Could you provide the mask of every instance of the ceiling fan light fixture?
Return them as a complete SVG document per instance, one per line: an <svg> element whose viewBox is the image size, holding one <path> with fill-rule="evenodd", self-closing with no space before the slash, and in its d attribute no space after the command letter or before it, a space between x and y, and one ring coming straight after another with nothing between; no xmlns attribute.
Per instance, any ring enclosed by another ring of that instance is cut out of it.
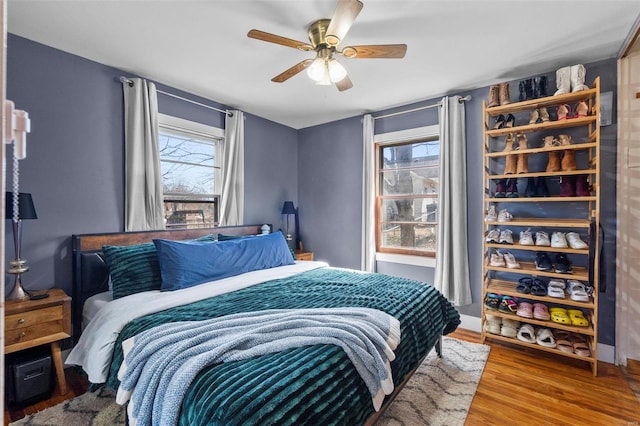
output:
<svg viewBox="0 0 640 426"><path fill-rule="evenodd" d="M326 67L324 59L318 56L311 64L307 69L307 73L310 79L316 82L322 81L325 77L326 71Z"/></svg>
<svg viewBox="0 0 640 426"><path fill-rule="evenodd" d="M347 73L346 69L335 59L333 58L328 61L328 69L330 78L333 83L336 83L342 80L346 77Z"/></svg>

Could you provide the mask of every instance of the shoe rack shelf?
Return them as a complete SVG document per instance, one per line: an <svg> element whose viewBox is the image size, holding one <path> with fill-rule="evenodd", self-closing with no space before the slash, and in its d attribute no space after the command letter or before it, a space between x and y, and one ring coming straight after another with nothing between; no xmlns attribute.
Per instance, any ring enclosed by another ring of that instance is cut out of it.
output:
<svg viewBox="0 0 640 426"><path fill-rule="evenodd" d="M506 104L489 108L483 102L484 218L490 206L495 206L496 212L511 207L520 213L507 222L483 220L483 302L489 293L512 297L522 301L582 310L589 323L588 328L526 318L490 309L482 305L482 340L491 339L588 362L595 377L597 373L599 245L598 232L591 236L591 222L599 223L600 205L599 189L600 175L600 80L598 76L588 90ZM579 335L586 340L591 353L588 357L485 331L486 314L517 320L524 324L531 324L535 329L546 328L565 331ZM589 180L589 195L575 196L558 196L553 191L550 197L529 197L499 198L492 196L498 180L511 179L548 178L587 175ZM495 228L512 230L514 237L529 227L533 233L541 231L579 232L594 250L528 245L520 245L515 237L513 246L485 241L486 232ZM564 298L526 294L515 291L521 277L535 277L547 282L551 280L577 280L594 289L587 302L573 301L567 293ZM563 156L566 150L581 152L578 170L525 172L518 174L504 174L506 156L524 154L540 163L553 151ZM563 104L572 105L585 101L590 111L587 116L555 120L552 113L550 121L529 124L529 115L539 108L547 108L551 111ZM572 274L536 270L535 262L528 261L541 252L548 252L551 258L562 252L572 260ZM513 254L521 267L515 268L491 266L489 259L496 250ZM506 152L504 138L510 134L527 134L530 142L526 148ZM560 133L572 134L574 141L569 145L542 147L541 138L551 135L555 137ZM493 129L497 116L513 114L517 118L512 127ZM546 217L530 217L537 215Z"/></svg>

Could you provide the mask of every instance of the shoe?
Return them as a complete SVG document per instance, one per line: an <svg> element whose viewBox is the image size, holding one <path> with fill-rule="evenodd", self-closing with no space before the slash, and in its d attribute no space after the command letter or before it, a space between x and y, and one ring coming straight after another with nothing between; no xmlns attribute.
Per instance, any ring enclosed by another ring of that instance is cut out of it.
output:
<svg viewBox="0 0 640 426"><path fill-rule="evenodd" d="M514 338L517 336L517 331L520 325L519 321L508 318L502 318L502 326L500 334L505 337Z"/></svg>
<svg viewBox="0 0 640 426"><path fill-rule="evenodd" d="M513 217L511 213L510 213L505 209L504 209L499 212L497 219L498 222L507 222L511 221Z"/></svg>
<svg viewBox="0 0 640 426"><path fill-rule="evenodd" d="M531 111L531 112L529 120L529 125L537 124L538 123L542 122L542 120L540 118L539 110L537 109L535 109Z"/></svg>
<svg viewBox="0 0 640 426"><path fill-rule="evenodd" d="M487 107L490 107L488 108L499 106L500 104L499 92L500 90L498 85L493 85L490 87L488 103Z"/></svg>
<svg viewBox="0 0 640 426"><path fill-rule="evenodd" d="M553 232L551 236L551 247L558 248L568 248L568 246L566 238L564 233L560 232Z"/></svg>
<svg viewBox="0 0 640 426"><path fill-rule="evenodd" d="M542 321L546 321L550 320L550 314L548 308L545 304L541 303L535 303L533 306L533 318Z"/></svg>
<svg viewBox="0 0 640 426"><path fill-rule="evenodd" d="M530 229L528 228L527 230L523 231L520 232L520 236L519 243L521 245L533 246L535 244L534 243Z"/></svg>
<svg viewBox="0 0 640 426"><path fill-rule="evenodd" d="M565 295L565 284L563 281L555 280L551 280L547 285L547 295L551 297L564 299Z"/></svg>
<svg viewBox="0 0 640 426"><path fill-rule="evenodd" d="M512 231L508 229L505 229L499 233L499 243L502 244L508 244L512 245L513 244Z"/></svg>
<svg viewBox="0 0 640 426"><path fill-rule="evenodd" d="M503 255L507 268L512 269L519 269L522 267L519 263L511 253L508 252Z"/></svg>
<svg viewBox="0 0 640 426"><path fill-rule="evenodd" d="M556 255L555 262L555 272L560 273L572 273L572 267L570 262L565 254L561 253L560 253Z"/></svg>
<svg viewBox="0 0 640 426"><path fill-rule="evenodd" d="M484 326L484 330L489 333L498 335L501 334L501 324L502 320L499 316L498 319L494 321L486 320Z"/></svg>
<svg viewBox="0 0 640 426"><path fill-rule="evenodd" d="M506 267L506 263L503 254L496 250L495 252L491 254L490 260L489 264L491 265L489 266L500 267Z"/></svg>
<svg viewBox="0 0 640 426"><path fill-rule="evenodd" d="M558 90L554 94L554 96L569 93L571 89L571 67L567 66L559 69L556 72L556 86Z"/></svg>
<svg viewBox="0 0 640 426"><path fill-rule="evenodd" d="M589 196L591 195L588 181L587 176L588 175L577 175L579 176L575 176L575 190L576 196Z"/></svg>
<svg viewBox="0 0 640 426"><path fill-rule="evenodd" d="M558 121L565 120L569 118L570 118L570 111L571 113L569 106L566 104L562 104L558 107L557 112L557 119Z"/></svg>
<svg viewBox="0 0 640 426"><path fill-rule="evenodd" d="M490 205L489 208L485 217L485 221L490 222L495 221L497 220L497 216L496 212L495 207L494 205Z"/></svg>
<svg viewBox="0 0 640 426"><path fill-rule="evenodd" d="M531 324L523 324L518 330L517 335L517 339L524 342L532 344L536 343L536 338L534 329Z"/></svg>
<svg viewBox="0 0 640 426"><path fill-rule="evenodd" d="M506 155L505 166L504 174L515 174L517 170L517 163L515 155ZM505 139L505 149L501 152L512 152L514 149L513 145L515 141L515 139L512 133L509 133Z"/></svg>
<svg viewBox="0 0 640 426"><path fill-rule="evenodd" d="M535 266L537 270L544 271L551 271L552 269L552 265L548 255L544 252L541 252L536 255L535 262Z"/></svg>
<svg viewBox="0 0 640 426"><path fill-rule="evenodd" d="M533 99L533 84L532 79L526 79L528 80L524 80L519 83L519 100L520 102L528 100Z"/></svg>
<svg viewBox="0 0 640 426"><path fill-rule="evenodd" d="M536 342L537 344L545 347L554 348L556 347L556 343L553 334L549 328L539 328L536 333Z"/></svg>
<svg viewBox="0 0 640 426"><path fill-rule="evenodd" d="M499 97L500 105L507 105L511 103L510 98L509 87L509 83L501 83L499 86Z"/></svg>
<svg viewBox="0 0 640 426"><path fill-rule="evenodd" d="M549 197L549 192L548 188L546 184L546 178L544 177L538 177L536 181L536 195L539 197Z"/></svg>
<svg viewBox="0 0 640 426"><path fill-rule="evenodd" d="M584 84L586 75L586 71L585 67L581 64L577 64L570 67L570 77L571 91L576 92L586 90L590 88Z"/></svg>
<svg viewBox="0 0 640 426"><path fill-rule="evenodd" d="M513 178L507 181L506 196L508 198L518 198L519 196L518 190L517 187L517 179Z"/></svg>
<svg viewBox="0 0 640 426"><path fill-rule="evenodd" d="M539 76L533 78L533 98L535 99L545 97L547 96L547 76Z"/></svg>
<svg viewBox="0 0 640 426"><path fill-rule="evenodd" d="M497 181L496 186L496 190L494 196L496 198L504 198L506 195L506 179L501 179Z"/></svg>
<svg viewBox="0 0 640 426"><path fill-rule="evenodd" d="M550 121L550 117L548 111L546 107L543 107L539 108L539 113L540 119L542 122L546 122Z"/></svg>
<svg viewBox="0 0 640 426"><path fill-rule="evenodd" d="M524 194L524 196L529 198L538 196L537 195L535 178L531 177L530 176L527 180L527 185Z"/></svg>
<svg viewBox="0 0 640 426"><path fill-rule="evenodd" d="M518 308L516 312L516 315L524 318L533 318L533 307L531 303L527 302L523 302L519 303Z"/></svg>
<svg viewBox="0 0 640 426"><path fill-rule="evenodd" d="M567 325L571 325L571 320L566 309L561 307L553 306L550 310L551 321L555 323Z"/></svg>
<svg viewBox="0 0 640 426"><path fill-rule="evenodd" d="M501 300L501 296L497 294L493 293L488 293L485 297L484 304L485 308L489 309L490 310L498 310Z"/></svg>
<svg viewBox="0 0 640 426"><path fill-rule="evenodd" d="M566 234L566 239L570 247L574 249L587 249L588 247L587 243L584 242L581 238L579 234L575 232L570 232Z"/></svg>
<svg viewBox="0 0 640 426"><path fill-rule="evenodd" d="M589 295L585 286L582 282L575 280L567 280L567 284L568 292L570 295L571 300L582 302L589 302Z"/></svg>
<svg viewBox="0 0 640 426"><path fill-rule="evenodd" d="M487 234L485 238L485 241L489 243L498 243L500 239L500 234L501 236L500 230L496 228L490 230Z"/></svg>
<svg viewBox="0 0 640 426"><path fill-rule="evenodd" d="M533 282L533 279L529 277L523 277L519 279L519 283L516 288L515 290L520 293L527 294L529 294L531 290L531 286Z"/></svg>
<svg viewBox="0 0 640 426"><path fill-rule="evenodd" d="M512 114L508 114L506 117L504 125L505 128L510 128L515 126L515 118Z"/></svg>
<svg viewBox="0 0 640 426"><path fill-rule="evenodd" d="M576 196L576 180L575 176L560 176L560 192L559 196L564 197L572 197Z"/></svg>
<svg viewBox="0 0 640 426"><path fill-rule="evenodd" d="M505 119L504 115L501 114L497 116L496 121L493 127L493 129L499 129L504 127Z"/></svg>
<svg viewBox="0 0 640 426"><path fill-rule="evenodd" d="M528 173L528 154L517 154L517 161L516 172L517 174ZM516 150L527 150L527 136L523 133L518 133L517 136L518 145Z"/></svg>
<svg viewBox="0 0 640 426"><path fill-rule="evenodd" d="M549 237L547 233L543 231L538 231L537 233L536 231L535 245L538 246L551 246L550 242Z"/></svg>
<svg viewBox="0 0 640 426"><path fill-rule="evenodd" d="M573 118L585 117L588 115L589 109L588 105L585 101L581 101L576 105L575 110L575 114L574 112Z"/></svg>
<svg viewBox="0 0 640 426"><path fill-rule="evenodd" d="M548 161L546 169L546 172L551 172L560 171L561 169L560 153L557 151L550 151L548 154ZM560 142L552 136L547 136L543 138L543 148L550 148L556 146L560 146Z"/></svg>
<svg viewBox="0 0 640 426"><path fill-rule="evenodd" d="M530 292L533 295L539 296L543 296L547 295L547 284L546 282L542 280L537 278L533 278L531 287Z"/></svg>
<svg viewBox="0 0 640 426"><path fill-rule="evenodd" d="M509 296L503 296L502 300L498 308L498 311L501 312L511 314L515 314L518 308L518 307L517 303L515 299Z"/></svg>

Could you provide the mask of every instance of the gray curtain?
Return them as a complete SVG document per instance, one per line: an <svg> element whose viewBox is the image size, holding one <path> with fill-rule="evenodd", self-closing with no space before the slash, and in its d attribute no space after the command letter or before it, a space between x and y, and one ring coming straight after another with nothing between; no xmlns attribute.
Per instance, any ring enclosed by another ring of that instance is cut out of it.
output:
<svg viewBox="0 0 640 426"><path fill-rule="evenodd" d="M472 304L468 261L466 183L466 147L465 108L459 96L442 98L439 118L440 126L440 174L436 265L434 286L441 291L446 298L456 306Z"/></svg>
<svg viewBox="0 0 640 426"><path fill-rule="evenodd" d="M374 134L374 119L369 113L363 116L363 189L362 212L362 236L361 259L361 270L369 272L375 272L375 256L376 252L375 231L375 181Z"/></svg>
<svg viewBox="0 0 640 426"><path fill-rule="evenodd" d="M241 111L234 110L226 115L225 128L225 138L222 153L223 162L222 167L222 187L220 209L220 220L219 222L221 226L233 226L243 224L244 200L244 117Z"/></svg>
<svg viewBox="0 0 640 426"><path fill-rule="evenodd" d="M125 231L134 231L164 229L163 195L160 168L158 133L158 119L157 96L155 84L139 78L134 78L132 85L128 83L123 83L125 122L125 220Z"/></svg>

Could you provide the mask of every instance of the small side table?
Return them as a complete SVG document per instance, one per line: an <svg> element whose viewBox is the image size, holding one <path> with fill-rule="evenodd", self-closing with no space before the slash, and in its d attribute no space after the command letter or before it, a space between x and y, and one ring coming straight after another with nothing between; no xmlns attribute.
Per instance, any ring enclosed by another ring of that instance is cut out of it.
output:
<svg viewBox="0 0 640 426"><path fill-rule="evenodd" d="M42 345L49 344L51 348L52 357L56 373L60 394L63 395L67 393L67 388L61 354L60 341L71 337L71 299L62 289L50 289L48 298L37 300L11 300L5 302L5 354L16 352Z"/></svg>
<svg viewBox="0 0 640 426"><path fill-rule="evenodd" d="M295 252L295 260L307 261L311 261L314 260L314 256L313 252L297 250Z"/></svg>

